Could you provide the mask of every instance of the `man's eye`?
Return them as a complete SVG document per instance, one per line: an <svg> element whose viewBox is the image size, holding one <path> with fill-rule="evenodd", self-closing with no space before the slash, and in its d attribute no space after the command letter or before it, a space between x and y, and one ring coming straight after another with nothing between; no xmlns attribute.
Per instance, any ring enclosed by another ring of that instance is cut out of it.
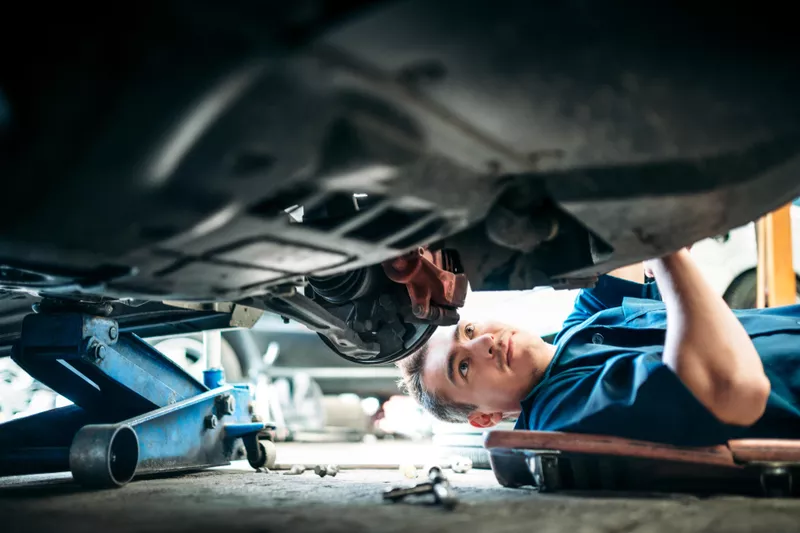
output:
<svg viewBox="0 0 800 533"><path fill-rule="evenodd" d="M468 338L472 339L472 338L474 334L474 325L470 324L467 324L464 329L465 334Z"/></svg>
<svg viewBox="0 0 800 533"><path fill-rule="evenodd" d="M460 363L458 367L459 374L464 378L465 378L469 368L469 363L465 360Z"/></svg>

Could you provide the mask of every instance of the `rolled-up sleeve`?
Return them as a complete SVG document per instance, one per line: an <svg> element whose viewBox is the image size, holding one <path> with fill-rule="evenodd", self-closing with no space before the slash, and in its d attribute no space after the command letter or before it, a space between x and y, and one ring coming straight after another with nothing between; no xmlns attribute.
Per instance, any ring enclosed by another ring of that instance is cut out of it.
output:
<svg viewBox="0 0 800 533"><path fill-rule="evenodd" d="M570 432L607 435L687 446L703 446L720 444L741 435L746 428L724 424L714 417L694 396L671 370L663 364L658 353L631 353L617 355L609 359L604 365L594 368L578 368L565 371L541 384L528 413L528 428L533 430Z"/></svg>
<svg viewBox="0 0 800 533"><path fill-rule="evenodd" d="M656 283L652 282L643 284L605 275L599 278L597 283L594 287L581 290L576 298L573 310L563 324L562 329L556 337L554 342L557 343L571 328L580 324L597 313L612 308L621 306L624 298L636 298L662 301Z"/></svg>

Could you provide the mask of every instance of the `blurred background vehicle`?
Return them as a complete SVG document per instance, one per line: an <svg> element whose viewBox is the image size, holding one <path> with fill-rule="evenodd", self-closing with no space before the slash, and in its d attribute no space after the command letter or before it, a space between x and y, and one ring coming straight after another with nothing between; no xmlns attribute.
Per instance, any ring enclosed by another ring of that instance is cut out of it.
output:
<svg viewBox="0 0 800 533"><path fill-rule="evenodd" d="M757 258L757 249L755 224L751 222L717 237L703 240L692 247L692 254L708 280L719 294L722 294L729 306L737 309L756 308L757 278L756 274ZM798 293L797 302L800 303L800 198L794 200L791 207L793 264L795 273L798 279Z"/></svg>

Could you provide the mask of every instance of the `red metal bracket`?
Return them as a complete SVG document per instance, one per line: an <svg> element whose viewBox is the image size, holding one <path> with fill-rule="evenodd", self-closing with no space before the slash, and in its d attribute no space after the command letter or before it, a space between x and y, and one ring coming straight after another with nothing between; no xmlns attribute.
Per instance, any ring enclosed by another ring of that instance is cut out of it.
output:
<svg viewBox="0 0 800 533"><path fill-rule="evenodd" d="M382 264L384 271L390 280L406 285L412 305L412 313L419 319L439 325L449 325L457 323L459 317L456 309L464 306L468 285L466 275L462 273L454 273L446 269L448 260L444 252L440 250L432 252L424 248L419 249Z"/></svg>

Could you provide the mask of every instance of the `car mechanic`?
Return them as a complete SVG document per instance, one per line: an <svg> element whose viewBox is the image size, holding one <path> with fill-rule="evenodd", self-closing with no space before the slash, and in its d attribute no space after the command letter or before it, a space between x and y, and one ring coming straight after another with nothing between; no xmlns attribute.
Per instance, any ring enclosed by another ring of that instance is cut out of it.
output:
<svg viewBox="0 0 800 533"><path fill-rule="evenodd" d="M800 438L800 305L733 312L705 280L686 248L668 256L617 270L600 277L595 287L579 291L573 310L552 345L526 330L498 322L462 322L450 328L441 328L425 347L399 363L404 389L439 420L489 428L508 418L517 417L515 429L599 434L685 446L716 445L734 438Z"/></svg>

